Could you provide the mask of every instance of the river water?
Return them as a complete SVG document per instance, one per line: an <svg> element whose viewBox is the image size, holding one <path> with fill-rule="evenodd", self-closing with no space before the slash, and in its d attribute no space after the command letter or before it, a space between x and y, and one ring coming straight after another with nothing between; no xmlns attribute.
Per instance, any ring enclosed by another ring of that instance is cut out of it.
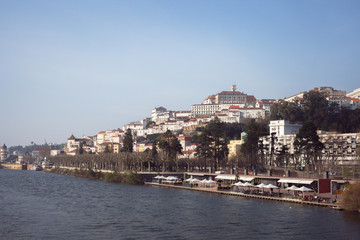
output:
<svg viewBox="0 0 360 240"><path fill-rule="evenodd" d="M358 214L338 211L320 207L306 206L288 203L243 198L234 196L221 195L149 186L140 186L117 184L34 171L0 170L0 239L139 239L143 238L150 239L360 239L360 218Z"/></svg>

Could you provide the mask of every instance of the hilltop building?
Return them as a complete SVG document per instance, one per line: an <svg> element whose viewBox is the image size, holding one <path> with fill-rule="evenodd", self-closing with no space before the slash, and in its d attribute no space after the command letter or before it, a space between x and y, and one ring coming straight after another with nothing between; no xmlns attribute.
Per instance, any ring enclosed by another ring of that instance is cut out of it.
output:
<svg viewBox="0 0 360 240"><path fill-rule="evenodd" d="M284 101L293 102L297 100L301 100L304 98L304 94L308 93L309 92L318 92L324 95L325 97L330 98L338 98L342 99L346 98L346 91L336 90L332 87L318 87L311 90L302 92L299 93L290 97L284 98Z"/></svg>
<svg viewBox="0 0 360 240"><path fill-rule="evenodd" d="M228 109L231 105L235 105L241 108L254 108L256 103L256 99L254 96L243 93L236 90L236 85L233 85L231 91L223 91L215 95L211 95L205 98L201 104L195 104L191 106L191 114L193 117L202 116L207 116L214 115L216 111L220 111L224 109Z"/></svg>

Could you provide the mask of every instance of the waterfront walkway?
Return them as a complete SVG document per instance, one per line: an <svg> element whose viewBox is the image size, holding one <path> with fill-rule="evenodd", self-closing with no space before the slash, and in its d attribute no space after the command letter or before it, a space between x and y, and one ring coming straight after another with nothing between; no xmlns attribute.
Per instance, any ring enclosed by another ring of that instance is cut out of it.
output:
<svg viewBox="0 0 360 240"><path fill-rule="evenodd" d="M212 188L191 187L187 187L182 185L162 184L150 182L145 182L146 185L149 185L169 188L182 189L196 191L212 193L228 195L244 197L250 198L254 198L268 200L287 202L301 204L318 206L331 208L333 209L342 210L341 206L337 203L328 203L312 201L305 201L300 199L296 199L284 197L265 196L263 195L248 194L226 190L218 190L216 187Z"/></svg>

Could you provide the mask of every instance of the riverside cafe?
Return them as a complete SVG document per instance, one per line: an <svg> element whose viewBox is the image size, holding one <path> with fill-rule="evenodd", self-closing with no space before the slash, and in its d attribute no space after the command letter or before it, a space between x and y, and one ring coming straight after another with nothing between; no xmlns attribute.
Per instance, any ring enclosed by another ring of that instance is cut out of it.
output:
<svg viewBox="0 0 360 240"><path fill-rule="evenodd" d="M270 184L277 186L281 189L285 189L292 186L300 187L304 186L313 190L317 193L331 193L330 179L301 178L276 177L269 176L253 175L238 175L238 176L230 174L220 174L215 177L215 179L219 184L219 189L230 189L231 185L235 184L238 181L247 182L252 184L257 185L262 183L267 185Z"/></svg>

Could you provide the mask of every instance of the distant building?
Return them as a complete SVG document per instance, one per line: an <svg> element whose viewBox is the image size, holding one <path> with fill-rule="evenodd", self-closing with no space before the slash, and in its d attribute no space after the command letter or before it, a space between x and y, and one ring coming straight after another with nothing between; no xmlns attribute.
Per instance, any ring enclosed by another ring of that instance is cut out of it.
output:
<svg viewBox="0 0 360 240"><path fill-rule="evenodd" d="M93 139L89 137L77 138L74 137L74 135L71 135L69 139L68 137L67 143L65 146L65 151L67 155L75 155L76 153L80 148L80 146L85 147L89 147L93 146Z"/></svg>
<svg viewBox="0 0 360 240"><path fill-rule="evenodd" d="M245 137L246 139L246 134L247 133L243 132L241 134L241 139L239 140L230 140L229 144L227 146L229 151L228 156L229 158L232 157L236 156L237 154L240 150L241 146L244 142Z"/></svg>
<svg viewBox="0 0 360 240"><path fill-rule="evenodd" d="M346 97L346 93L345 91L337 90L331 87L317 87L312 90L301 92L297 94L290 97L285 98L284 100L290 102L294 102L297 100L301 100L303 99L305 94L311 92L317 92L321 93L324 97L331 98L338 98L342 99Z"/></svg>
<svg viewBox="0 0 360 240"><path fill-rule="evenodd" d="M49 148L36 148L38 149L34 149L31 154L33 158L37 160L37 161L42 160L47 157L51 155L50 154L51 149Z"/></svg>
<svg viewBox="0 0 360 240"><path fill-rule="evenodd" d="M6 145L5 144L1 147L0 148L0 158L1 162L5 161L7 160L8 150Z"/></svg>
<svg viewBox="0 0 360 240"><path fill-rule="evenodd" d="M360 99L360 88L356 89L354 91L347 94L346 97L351 98L355 98Z"/></svg>

